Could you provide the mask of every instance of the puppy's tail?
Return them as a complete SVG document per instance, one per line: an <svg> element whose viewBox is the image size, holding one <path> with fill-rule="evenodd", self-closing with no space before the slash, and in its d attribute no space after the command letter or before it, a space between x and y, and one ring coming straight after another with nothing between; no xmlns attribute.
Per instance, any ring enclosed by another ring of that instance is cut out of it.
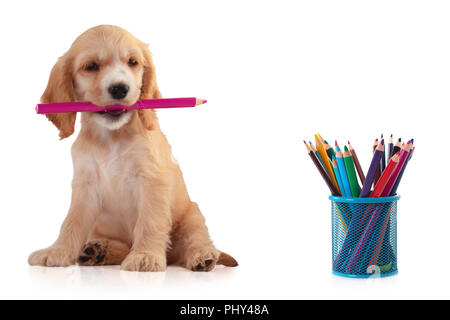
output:
<svg viewBox="0 0 450 320"><path fill-rule="evenodd" d="M217 262L218 265L223 265L229 267L234 267L238 266L238 262L231 256L228 254L222 251Z"/></svg>

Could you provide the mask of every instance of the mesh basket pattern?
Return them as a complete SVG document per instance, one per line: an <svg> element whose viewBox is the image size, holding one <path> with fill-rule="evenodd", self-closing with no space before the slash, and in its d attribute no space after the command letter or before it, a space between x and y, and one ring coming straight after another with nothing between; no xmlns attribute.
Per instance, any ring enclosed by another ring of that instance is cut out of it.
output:
<svg viewBox="0 0 450 320"><path fill-rule="evenodd" d="M344 198L331 196L332 204L332 250L333 272L340 275L352 277L387 276L397 273L397 204L398 196L379 198Z"/></svg>

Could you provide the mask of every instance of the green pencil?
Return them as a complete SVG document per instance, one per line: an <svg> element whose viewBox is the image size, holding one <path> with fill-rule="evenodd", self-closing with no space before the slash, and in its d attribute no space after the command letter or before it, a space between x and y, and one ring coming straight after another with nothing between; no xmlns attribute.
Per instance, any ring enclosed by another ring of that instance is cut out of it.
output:
<svg viewBox="0 0 450 320"><path fill-rule="evenodd" d="M325 139L324 142L324 143L326 151L330 160L332 160L332 159L335 155L335 153L333 149L328 143Z"/></svg>
<svg viewBox="0 0 450 320"><path fill-rule="evenodd" d="M359 197L360 192L361 190L359 185L357 181L357 179L354 162L352 156L347 147L348 146L344 146L344 148L343 157L348 178L352 195L354 197Z"/></svg>

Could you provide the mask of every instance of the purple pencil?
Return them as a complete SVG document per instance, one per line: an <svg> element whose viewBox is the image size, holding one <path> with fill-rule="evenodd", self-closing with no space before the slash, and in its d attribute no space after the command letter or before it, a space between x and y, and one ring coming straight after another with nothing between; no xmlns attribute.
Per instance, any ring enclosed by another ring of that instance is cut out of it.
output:
<svg viewBox="0 0 450 320"><path fill-rule="evenodd" d="M380 165L380 162L381 158L384 154L384 140L381 140L381 141L376 148L365 180L362 189L360 193L360 197L368 197L370 193L371 187L375 178L375 175Z"/></svg>
<svg viewBox="0 0 450 320"><path fill-rule="evenodd" d="M81 112L94 112L126 109L130 110L135 109L145 109L168 108L177 108L194 107L200 104L203 104L207 102L206 100L193 97L188 98L178 98L160 99L140 100L130 106L116 105L102 106L98 106L89 102L67 102L43 104L39 104L35 107L38 114L56 113Z"/></svg>
<svg viewBox="0 0 450 320"><path fill-rule="evenodd" d="M377 221L383 209L384 204L378 204L374 210L365 228L363 233L356 246L347 264L345 272L354 272L356 269L358 260L363 258L362 257L363 250L373 231L377 223Z"/></svg>

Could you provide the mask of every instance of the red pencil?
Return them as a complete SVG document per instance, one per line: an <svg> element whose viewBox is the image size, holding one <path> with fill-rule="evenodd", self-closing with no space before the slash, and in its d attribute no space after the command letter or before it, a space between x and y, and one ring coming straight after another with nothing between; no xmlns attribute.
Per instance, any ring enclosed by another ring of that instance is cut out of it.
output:
<svg viewBox="0 0 450 320"><path fill-rule="evenodd" d="M387 166L383 172L376 185L370 197L380 197L391 177L394 170L399 162L400 152L398 152L392 156Z"/></svg>

